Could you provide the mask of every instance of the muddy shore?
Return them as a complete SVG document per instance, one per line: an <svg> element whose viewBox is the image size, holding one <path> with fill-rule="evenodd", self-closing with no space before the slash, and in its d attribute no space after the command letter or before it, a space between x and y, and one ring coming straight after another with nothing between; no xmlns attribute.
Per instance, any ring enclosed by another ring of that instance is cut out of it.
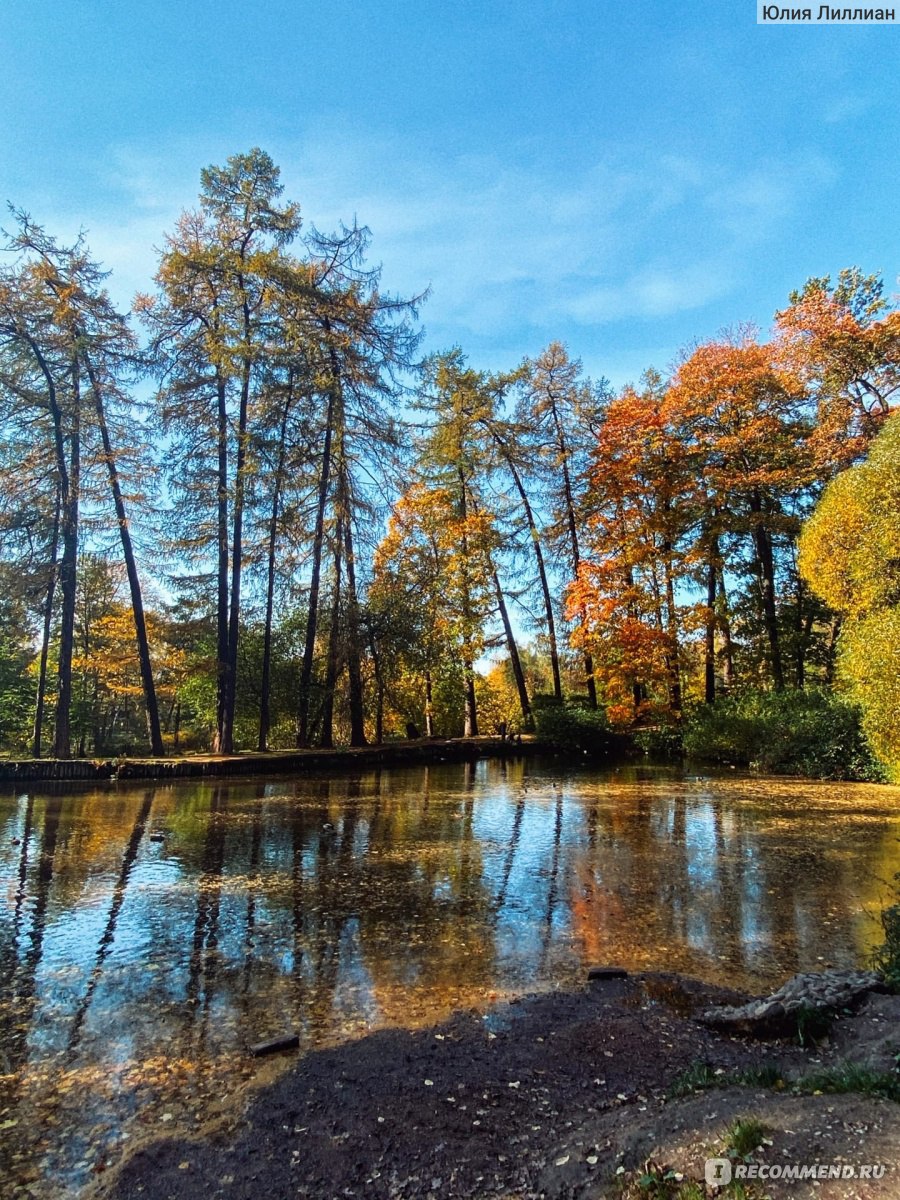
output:
<svg viewBox="0 0 900 1200"><path fill-rule="evenodd" d="M368 1200L482 1197L560 1200L631 1195L648 1159L702 1181L705 1158L723 1153L725 1127L737 1117L757 1116L768 1128L759 1163L879 1164L885 1171L879 1180L776 1181L750 1195L848 1200L891 1200L900 1194L900 1105L868 1094L793 1094L791 1082L839 1062L860 1061L882 1071L894 1069L900 997L870 994L856 1014L841 1017L824 1040L804 1048L789 1040L763 1042L718 1034L691 1019L696 1006L740 1001L740 996L669 975L645 974L517 1000L483 1013L467 1012L426 1031L387 1030L294 1060L275 1082L249 1096L245 1108L198 1137L173 1136L146 1142L99 1178L91 1194L98 1200L169 1200L364 1197ZM777 1064L779 1085L734 1085L738 1073ZM720 1086L685 1089L685 1074L702 1062Z"/></svg>

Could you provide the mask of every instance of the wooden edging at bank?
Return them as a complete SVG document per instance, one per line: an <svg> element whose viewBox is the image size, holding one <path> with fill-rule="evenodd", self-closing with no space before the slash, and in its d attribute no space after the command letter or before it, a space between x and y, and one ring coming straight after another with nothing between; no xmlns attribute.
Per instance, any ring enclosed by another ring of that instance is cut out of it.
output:
<svg viewBox="0 0 900 1200"><path fill-rule="evenodd" d="M201 755L166 758L75 759L69 760L40 759L0 760L0 783L31 782L82 782L149 779L210 778L252 775L302 773L326 769L352 769L371 766L396 766L471 761L484 757L512 757L550 751L548 747L529 737L520 742L502 741L498 738L482 738L407 741L366 747L325 750L319 749L236 754L232 756Z"/></svg>

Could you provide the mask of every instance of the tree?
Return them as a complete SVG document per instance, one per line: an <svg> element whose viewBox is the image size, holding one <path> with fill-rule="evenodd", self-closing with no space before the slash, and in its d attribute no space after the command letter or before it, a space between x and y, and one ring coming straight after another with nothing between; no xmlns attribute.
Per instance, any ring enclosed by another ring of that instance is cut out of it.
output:
<svg viewBox="0 0 900 1200"><path fill-rule="evenodd" d="M277 327L271 298L283 260L282 249L300 229L297 205L276 206L283 189L276 166L263 150L254 149L201 172L200 211L184 213L167 242L156 277L158 296L140 298L139 309L153 334L153 350L165 383L160 394L163 431L173 442L167 462L176 515L182 522L181 550L203 559L214 536L216 557L217 667L217 723L215 748L223 754L233 753L236 683L244 551L243 532L253 413L254 389ZM214 461L214 489L209 488L208 463ZM198 504L206 519L198 522Z"/></svg>
<svg viewBox="0 0 900 1200"><path fill-rule="evenodd" d="M5 343L4 385L21 414L35 419L35 429L47 438L51 446L60 513L58 537L63 545L58 574L62 603L58 659L54 743L54 756L67 759L71 752L70 723L78 529L81 494L81 373L71 331L60 330L53 321L53 299L49 302L39 259L19 253L14 265L4 270L0 283L0 331ZM16 253L20 249L11 239L6 247Z"/></svg>
<svg viewBox="0 0 900 1200"><path fill-rule="evenodd" d="M127 411L131 403L122 381L136 360L136 345L125 318L116 312L102 284L107 276L92 259L81 237L71 246L61 246L23 212L13 212L19 228L6 247L20 258L2 290L3 330L9 342L28 362L25 379L37 376L50 417L57 479L59 518L55 519L50 562L55 562L57 537L61 537L63 550L58 572L63 599L61 622L55 752L58 757L69 757L71 682L83 441L86 435L98 437L97 457L105 466L129 583L133 621L140 662L149 741L153 754L163 751L141 590L117 457L111 435L109 407L112 401ZM40 749L40 720L43 704L41 685L35 731L35 748ZM53 599L53 570L45 613L45 641ZM20 399L33 399L33 384L19 389Z"/></svg>
<svg viewBox="0 0 900 1200"><path fill-rule="evenodd" d="M309 316L318 355L317 387L324 401L306 630L298 699L297 745L309 745L316 641L319 628L321 574L329 523L331 527L332 591L321 710L321 744L331 745L335 689L343 662L348 675L350 742L354 745L365 744L362 656L361 584L355 547L363 519L384 510L382 489L398 470L403 441L393 409L406 389L401 377L413 368L413 357L419 337L412 324L420 297L407 301L380 292L380 270L365 266L370 231L355 225L329 237L314 230L308 241L314 300Z"/></svg>
<svg viewBox="0 0 900 1200"><path fill-rule="evenodd" d="M777 361L771 349L746 332L734 337L701 345L680 365L667 394L669 417L687 451L686 468L695 485L691 502L696 533L693 555L709 580L708 596L709 626L714 622L715 581L722 565L723 535L750 541L752 566L758 606L766 638L769 675L776 691L785 687L777 605L776 540L795 538L800 522L796 503L816 477L815 459L810 440L813 424L805 408L805 392L799 379ZM707 699L713 699L708 682Z"/></svg>
<svg viewBox="0 0 900 1200"><path fill-rule="evenodd" d="M863 727L877 755L896 772L900 769L900 535L900 416L894 415L885 423L864 461L839 474L827 487L800 538L799 567L811 588L844 619L839 639L838 678L863 711Z"/></svg>
<svg viewBox="0 0 900 1200"><path fill-rule="evenodd" d="M424 727L427 736L435 736L435 689L445 675L453 692L458 684L462 701L465 654L460 599L450 585L460 577L451 571L450 560L457 548L451 540L456 530L446 523L454 518L447 493L415 483L394 504L386 535L377 548L369 604L372 617L380 695L388 694L405 722Z"/></svg>
<svg viewBox="0 0 900 1200"><path fill-rule="evenodd" d="M516 421L505 419L499 407L506 390L528 378L524 368L514 373L491 380L485 390L488 402L476 419L489 436L485 452L492 451L499 472L508 476L518 500L529 544L534 555L541 598L551 670L553 694L557 701L562 701L562 685L554 606L542 537L534 502L527 486L527 477L535 471L534 457L527 439L527 427ZM515 665L520 656L510 653L510 659L521 701L524 692L526 700L523 713L528 706L522 668Z"/></svg>
<svg viewBox="0 0 900 1200"><path fill-rule="evenodd" d="M828 276L809 279L801 290L791 293L789 306L777 314L775 349L785 366L800 378L816 411L815 443L820 462L831 469L846 465L865 453L869 441L876 434L900 388L900 313L887 311L882 282L876 275L866 276L856 267L842 270L835 285Z"/></svg>
<svg viewBox="0 0 900 1200"><path fill-rule="evenodd" d="M664 707L678 714L682 705L680 650L681 617L675 591L686 572L684 546L687 516L686 499L691 485L686 469L686 449L670 424L663 379L650 372L640 393L629 387L609 405L597 434L586 501L588 515L584 537L585 556L569 593L570 611L583 619L572 637L590 650L614 721L627 723L648 708Z"/></svg>
<svg viewBox="0 0 900 1200"><path fill-rule="evenodd" d="M441 502L458 537L458 551L448 558L448 571L456 581L465 684L465 735L478 733L477 703L474 663L484 643L485 623L491 610L485 589L492 593L514 675L524 727L532 725L530 702L512 625L495 558L499 542L496 525L496 508L485 486L496 463L496 401L513 377L488 377L467 366L460 349L432 357L425 364L425 385L417 407L431 416L421 443L418 472Z"/></svg>
<svg viewBox="0 0 900 1200"><path fill-rule="evenodd" d="M543 481L553 520L548 535L569 581L578 576L582 553L581 545L582 507L589 451L608 396L606 380L593 387L581 377L581 363L570 359L564 345L554 341L528 368L529 379L519 417L539 448L543 461ZM585 685L590 708L597 708L597 699L593 660L589 648L585 647L583 656ZM576 607L574 615L578 625L586 626L586 614Z"/></svg>

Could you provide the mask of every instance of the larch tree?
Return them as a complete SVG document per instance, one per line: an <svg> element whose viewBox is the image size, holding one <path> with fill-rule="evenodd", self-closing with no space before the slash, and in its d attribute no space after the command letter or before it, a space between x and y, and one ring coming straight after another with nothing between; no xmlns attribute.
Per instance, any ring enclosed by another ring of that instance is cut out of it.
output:
<svg viewBox="0 0 900 1200"><path fill-rule="evenodd" d="M6 336L31 362L31 375L38 379L49 416L59 496L59 519L54 524L52 559L58 538L63 543L58 572L62 601L54 754L63 759L71 754L70 718L79 521L82 487L82 450L86 440L94 443L95 460L104 466L127 574L151 752L161 755L163 748L142 595L118 459L111 432L111 408L130 415L132 402L126 386L136 362L136 342L125 318L115 310L103 285L107 275L91 257L81 237L71 246L61 246L23 212L14 212L17 228L6 247L19 256L16 275L4 288ZM34 744L40 749L40 721L36 721ZM47 614L52 606L52 595L48 587Z"/></svg>
<svg viewBox="0 0 900 1200"><path fill-rule="evenodd" d="M452 561L452 570L459 584L457 589L463 641L463 666L465 682L465 731L477 735L478 727L473 645L484 638L484 625L491 613L484 608L483 584L493 593L493 608L500 620L513 675L524 727L529 729L532 722L531 705L506 596L496 560L500 544L497 497L489 489L490 478L503 460L496 434L503 440L497 415L497 401L516 376L487 376L467 366L460 349L432 357L426 364L425 383L417 406L428 415L418 465L422 478L452 500L458 525L459 553Z"/></svg>
<svg viewBox="0 0 900 1200"><path fill-rule="evenodd" d="M542 457L541 475L547 504L551 514L551 523L547 531L567 583L577 578L582 555L583 502L590 449L608 398L606 380L593 387L584 379L580 362L570 358L562 343L554 342L528 366L528 384L518 415L521 423L529 432ZM584 683L590 708L597 708L597 692L593 660L589 648L583 648ZM574 613L576 624L585 626L586 614L578 610Z"/></svg>
<svg viewBox="0 0 900 1200"><path fill-rule="evenodd" d="M248 454L257 417L258 386L268 348L279 333L273 299L284 258L283 249L299 231L299 210L295 204L277 205L283 190L277 168L267 153L257 149L230 158L224 167L211 166L202 172L199 211L183 213L175 232L167 238L156 279L157 296L140 298L138 307L153 336L153 349L162 381L160 395L162 430L171 443L167 463L176 516L182 526L176 549L188 560L204 563L212 544L215 556L217 643L217 715L214 748L223 754L233 753L247 477L253 466Z"/></svg>
<svg viewBox="0 0 900 1200"><path fill-rule="evenodd" d="M297 709L297 745L311 744L314 693L322 699L318 709L321 745L332 745L335 691L343 666L347 671L350 743L358 746L366 743L362 666L366 640L361 613L362 583L356 546L366 518L382 510L403 453L403 435L394 410L405 389L404 374L412 370L419 336L413 325L419 299L403 300L380 291L380 269L366 267L369 230L354 225L328 237L314 231L306 241L311 284L308 318L311 343L317 347L314 377L321 402L320 446L306 626ZM322 612L322 579L324 556L330 549L331 585L327 641L323 675L315 679L315 659Z"/></svg>

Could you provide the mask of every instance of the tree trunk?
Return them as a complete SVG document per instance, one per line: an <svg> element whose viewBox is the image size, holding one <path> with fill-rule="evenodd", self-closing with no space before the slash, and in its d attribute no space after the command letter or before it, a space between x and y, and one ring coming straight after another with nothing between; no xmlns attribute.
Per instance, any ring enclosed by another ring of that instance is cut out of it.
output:
<svg viewBox="0 0 900 1200"><path fill-rule="evenodd" d="M57 562L61 500L59 487L57 487L51 543L50 561L43 619L38 681L33 732L32 753L34 758L40 758L42 753L43 725L45 702L47 667L52 620L53 602L57 577Z"/></svg>
<svg viewBox="0 0 900 1200"><path fill-rule="evenodd" d="M768 640L770 664L774 689L780 692L785 688L781 655L775 596L775 581L774 558L770 534L760 518L753 526L753 535L757 567L760 583L763 621ZM758 494L754 494L751 503L751 511L759 517L762 513L762 502Z"/></svg>
<svg viewBox="0 0 900 1200"><path fill-rule="evenodd" d="M432 680L430 671L425 671L425 719L426 735L429 739L435 736L432 690Z"/></svg>
<svg viewBox="0 0 900 1200"><path fill-rule="evenodd" d="M464 660L463 664L465 684L464 707L464 729L463 733L465 737L475 737L479 735L473 665L471 660Z"/></svg>
<svg viewBox="0 0 900 1200"><path fill-rule="evenodd" d="M566 521L569 533L572 557L573 579L577 578L580 561L580 557L573 489L569 469L567 443L555 405L553 411L562 466L566 512ZM591 709L597 709L597 698L593 659L589 651L584 650L583 660L588 701ZM586 630L587 624L586 611L582 605L579 614L580 625Z"/></svg>
<svg viewBox="0 0 900 1200"><path fill-rule="evenodd" d="M349 483L346 473L346 461L341 466L341 504L343 515L346 570L346 644L349 690L350 746L363 746L367 744L364 723L364 704L361 663L359 610L354 561Z"/></svg>
<svg viewBox="0 0 900 1200"><path fill-rule="evenodd" d="M340 372L336 354L333 347L329 346L331 374L318 493L306 633L299 688L296 745L301 748L309 745L309 711L317 624L324 528L331 468L331 450L334 420L341 398ZM326 333L330 331L326 322Z"/></svg>
<svg viewBox="0 0 900 1200"><path fill-rule="evenodd" d="M376 640L373 634L370 639L370 647L372 658L376 692L375 727L375 744L380 746L383 742L383 729L384 707L385 687L381 669L380 659L377 651Z"/></svg>
<svg viewBox="0 0 900 1200"><path fill-rule="evenodd" d="M722 632L723 644L722 650L723 658L723 688L726 693L733 688L735 680L734 656L728 607L728 599L724 577L724 572L720 564L717 574L718 601L717 616L719 626Z"/></svg>
<svg viewBox="0 0 900 1200"><path fill-rule="evenodd" d="M106 418L102 392L95 371L87 356L82 355L91 386L107 467L108 477L117 519L129 586L144 698L148 735L151 753L156 756L164 756L164 751L156 693L140 584L126 512Z"/></svg>
<svg viewBox="0 0 900 1200"><path fill-rule="evenodd" d="M468 539L464 532L461 539L462 613L463 620L462 657L464 681L464 737L478 736L477 706L474 681L474 671L471 647L471 627L472 623L471 600L469 584L468 559L469 552ZM459 509L464 529L467 518L467 484L462 465L457 470L460 487Z"/></svg>
<svg viewBox="0 0 900 1200"><path fill-rule="evenodd" d="M322 712L322 728L320 738L320 747L333 748L333 723L334 695L339 672L340 627L340 606L343 544L343 523L339 516L335 533L334 556L334 569L335 573L331 623L329 635Z"/></svg>
<svg viewBox="0 0 900 1200"><path fill-rule="evenodd" d="M678 615L675 597L674 572L672 562L672 545L667 539L662 545L666 603L666 630L670 645L668 656L668 665L670 680L670 695L671 707L676 714L682 711L682 690L680 673Z"/></svg>
<svg viewBox="0 0 900 1200"><path fill-rule="evenodd" d="M223 752L223 743L227 702L228 640L228 574L229 560L228 537L228 421L226 387L224 377L217 371L216 379L217 395L217 569L217 727L213 748L215 752Z"/></svg>
<svg viewBox="0 0 900 1200"><path fill-rule="evenodd" d="M63 485L62 508L62 529L63 551L59 574L62 599L58 672L58 689L55 721L54 758L65 759L71 758L71 730L70 725L72 690L72 665L75 623L80 482L80 380L76 355L71 366L73 405L70 441L70 458Z"/></svg>
<svg viewBox="0 0 900 1200"><path fill-rule="evenodd" d="M248 428L250 368L249 360L245 358L243 364L238 419L235 472L231 561L231 582L228 627L227 667L225 681L225 696L220 753L231 755L234 751L233 737L237 690L237 670L240 624L240 607L242 564L242 532L246 485L245 480Z"/></svg>
<svg viewBox="0 0 900 1200"><path fill-rule="evenodd" d="M289 375L288 390L279 430L278 454L274 482L268 534L267 561L267 581L262 670L258 746L259 752L267 752L270 727L271 650L275 581L275 557L281 488L286 448L286 431L293 390L293 371Z"/></svg>
<svg viewBox="0 0 900 1200"><path fill-rule="evenodd" d="M492 572L498 608L503 626L517 691L523 722L523 728L529 732L533 726L533 719L524 675L505 600L497 573Z"/></svg>
<svg viewBox="0 0 900 1200"><path fill-rule="evenodd" d="M505 442L492 426L491 431L494 439L501 451L521 500L535 554L544 606L551 663L554 696L558 700L562 700L562 686L553 605L539 533L530 502L519 472Z"/></svg>
<svg viewBox="0 0 900 1200"><path fill-rule="evenodd" d="M710 705L714 704L716 697L715 654L715 638L716 616L715 608L717 581L717 576L715 556L711 553L707 571L707 609L705 625L704 666L705 692L705 703Z"/></svg>

